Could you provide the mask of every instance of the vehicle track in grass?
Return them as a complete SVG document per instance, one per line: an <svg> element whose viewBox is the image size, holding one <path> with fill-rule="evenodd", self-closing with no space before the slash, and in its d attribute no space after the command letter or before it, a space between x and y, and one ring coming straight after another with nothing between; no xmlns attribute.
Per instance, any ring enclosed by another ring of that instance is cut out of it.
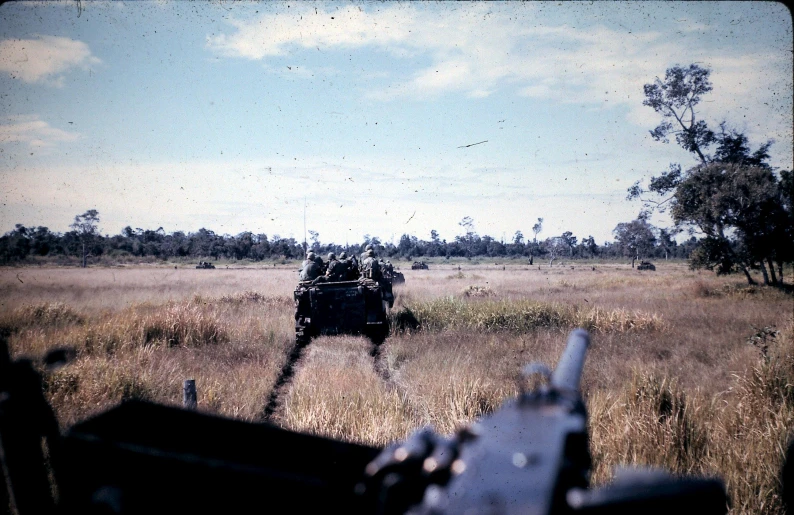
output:
<svg viewBox="0 0 794 515"><path fill-rule="evenodd" d="M262 417L265 422L272 422L276 411L280 404L281 399L288 391L299 362L305 353L305 349L310 345L311 341L300 341L296 340L279 375L272 388L267 402L264 408Z"/></svg>
<svg viewBox="0 0 794 515"><path fill-rule="evenodd" d="M373 359L373 367L376 374L390 390L397 387L392 378L387 364L384 351L387 344L385 340L384 342L380 343L371 342L370 355Z"/></svg>

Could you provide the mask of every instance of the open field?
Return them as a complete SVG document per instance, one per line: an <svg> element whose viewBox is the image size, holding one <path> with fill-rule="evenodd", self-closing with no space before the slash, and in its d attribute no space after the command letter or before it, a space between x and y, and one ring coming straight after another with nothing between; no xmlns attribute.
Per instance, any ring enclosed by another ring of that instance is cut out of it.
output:
<svg viewBox="0 0 794 515"><path fill-rule="evenodd" d="M778 475L787 439L794 431L794 303L790 295L771 288L745 286L743 279L689 271L685 265L657 263L658 272L639 272L622 265L572 263L554 267L507 264L439 264L426 271L403 270L407 284L396 287L393 332L379 349L362 337L320 337L303 350L289 382L278 389L271 411L266 408L279 375L294 348L292 290L298 273L288 267L202 270L167 267L65 269L47 268L8 268L0 270L0 326L10 331L12 355L41 356L49 349L67 344L78 351L73 362L47 375L46 392L64 428L131 396L178 405L183 378L196 378L201 410L254 421L268 420L285 427L379 446L404 437L419 426L431 424L443 432L489 412L515 393L519 368L533 360L555 365L569 331L579 325L591 331L594 345L587 359L583 385L590 412L596 483L608 480L614 465L632 463L659 465L681 473L718 474L727 481L735 513L782 513Z"/></svg>

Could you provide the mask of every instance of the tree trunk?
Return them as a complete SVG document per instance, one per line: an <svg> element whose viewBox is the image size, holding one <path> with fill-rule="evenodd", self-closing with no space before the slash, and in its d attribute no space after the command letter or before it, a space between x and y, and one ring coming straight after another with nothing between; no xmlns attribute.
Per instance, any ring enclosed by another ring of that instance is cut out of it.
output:
<svg viewBox="0 0 794 515"><path fill-rule="evenodd" d="M780 283L781 285L785 284L784 281L783 263L780 261L778 261L778 274L780 277Z"/></svg>
<svg viewBox="0 0 794 515"><path fill-rule="evenodd" d="M767 257L767 262L769 266L769 270L771 277L772 283L773 285L777 285L778 281L777 280L776 274L774 269L774 265L772 259L769 257Z"/></svg>
<svg viewBox="0 0 794 515"><path fill-rule="evenodd" d="M87 266L87 255L85 247L85 243L83 243L82 246L82 268L86 268Z"/></svg>
<svg viewBox="0 0 794 515"><path fill-rule="evenodd" d="M769 277L764 263L762 259L760 262L760 268L764 279L764 283L765 285L769 285L770 284L769 279Z"/></svg>
<svg viewBox="0 0 794 515"><path fill-rule="evenodd" d="M748 281L748 285L753 285L757 284L751 276L748 270L744 265L740 265L741 269L744 273Z"/></svg>

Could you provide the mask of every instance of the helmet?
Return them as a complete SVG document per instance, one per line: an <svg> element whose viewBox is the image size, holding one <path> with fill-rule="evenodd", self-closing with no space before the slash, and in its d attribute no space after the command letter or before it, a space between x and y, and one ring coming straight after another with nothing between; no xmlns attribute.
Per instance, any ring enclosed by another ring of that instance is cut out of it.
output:
<svg viewBox="0 0 794 515"><path fill-rule="evenodd" d="M346 252L342 252L339 257L341 258L339 259L346 259L347 257L347 256Z"/></svg>
<svg viewBox="0 0 794 515"><path fill-rule="evenodd" d="M314 260L317 264L322 265L323 262L321 256L316 256L314 259Z"/></svg>
<svg viewBox="0 0 794 515"><path fill-rule="evenodd" d="M316 256L314 252L312 251L311 251L307 253L307 260L314 260Z"/></svg>
<svg viewBox="0 0 794 515"><path fill-rule="evenodd" d="M336 259L336 257L335 253L331 252L330 251L327 258L329 261L332 260Z"/></svg>
<svg viewBox="0 0 794 515"><path fill-rule="evenodd" d="M373 250L373 246L371 244L368 244L367 246L366 244L365 251L368 251Z"/></svg>
<svg viewBox="0 0 794 515"><path fill-rule="evenodd" d="M373 257L374 254L372 250L370 249L366 251L365 254L368 257Z"/></svg>

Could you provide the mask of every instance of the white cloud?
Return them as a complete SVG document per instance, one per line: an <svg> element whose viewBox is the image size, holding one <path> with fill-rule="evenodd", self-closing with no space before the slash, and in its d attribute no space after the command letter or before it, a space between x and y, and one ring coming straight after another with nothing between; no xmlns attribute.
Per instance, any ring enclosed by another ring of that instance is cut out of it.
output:
<svg viewBox="0 0 794 515"><path fill-rule="evenodd" d="M769 56L733 48L715 51L702 44L702 33L718 29L699 21L682 17L676 20L676 37L654 30L611 29L599 24L554 25L547 22L537 4L474 4L456 5L456 9L431 9L402 4L387 4L380 8L349 6L339 9L306 5L284 12L269 13L251 21L233 20L234 32L206 38L208 48L221 54L257 60L290 54L301 49L344 50L367 47L389 53L396 59L414 59L422 67L410 69L391 83L363 93L371 99L428 98L455 91L471 98L480 98L514 85L518 95L564 103L586 104L600 108L624 107L631 110L628 119L646 128L655 117L650 109L642 106L642 86L671 65L702 61L713 67L713 109L704 108L704 114L729 112L753 105L759 118L775 124L758 130L783 134L792 123L790 98L781 101L792 89L790 56Z"/></svg>
<svg viewBox="0 0 794 515"><path fill-rule="evenodd" d="M52 127L45 121L39 119L38 115L27 115L25 116L16 116L6 117L5 120L0 120L0 143L13 142L25 143L32 148L52 147L62 142L70 142L75 141L80 138L80 134Z"/></svg>
<svg viewBox="0 0 794 515"><path fill-rule="evenodd" d="M44 83L60 88L63 84L63 74L75 68L87 70L93 65L101 64L101 60L94 56L86 43L64 37L46 36L38 36L38 39L8 39L0 41L0 71L7 73L12 77L30 83Z"/></svg>
<svg viewBox="0 0 794 515"><path fill-rule="evenodd" d="M291 46L314 49L341 47L353 48L371 44L383 46L404 40L409 34L410 17L404 18L405 9L401 7L391 7L379 10L373 15L356 6L348 6L343 9L328 11L305 4L288 13L265 14L252 22L236 20L229 22L238 30L232 34L207 37L208 46L224 55L243 57L256 60L266 57L285 54Z"/></svg>

